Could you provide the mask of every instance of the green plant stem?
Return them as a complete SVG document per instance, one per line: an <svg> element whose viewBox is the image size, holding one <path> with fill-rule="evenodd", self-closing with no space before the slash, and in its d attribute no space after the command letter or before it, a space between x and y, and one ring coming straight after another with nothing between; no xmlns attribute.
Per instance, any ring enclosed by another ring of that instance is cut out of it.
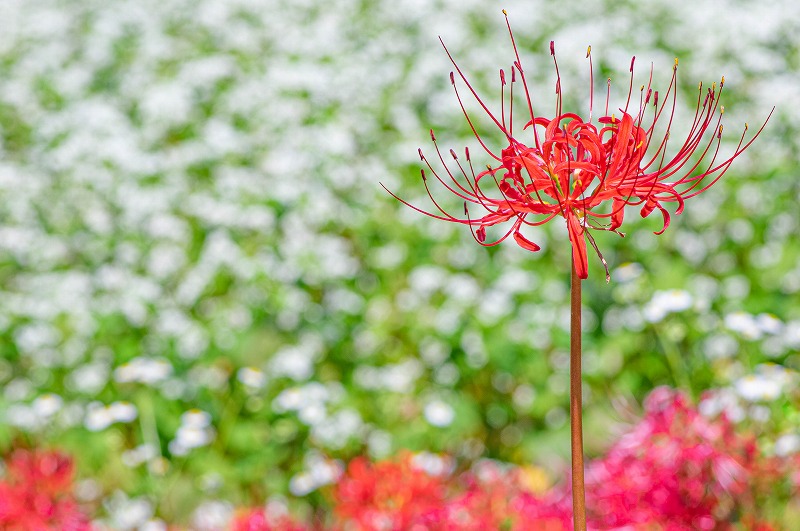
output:
<svg viewBox="0 0 800 531"><path fill-rule="evenodd" d="M570 413L573 513L574 531L586 531L585 487L584 472L584 462L582 428L582 398L581 353L581 280L578 276L573 262L571 277L571 316L570 339Z"/></svg>

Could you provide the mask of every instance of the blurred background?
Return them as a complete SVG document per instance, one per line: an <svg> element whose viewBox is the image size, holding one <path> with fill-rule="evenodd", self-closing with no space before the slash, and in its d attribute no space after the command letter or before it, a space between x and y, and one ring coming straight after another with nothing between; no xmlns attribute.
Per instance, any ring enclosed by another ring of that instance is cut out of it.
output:
<svg viewBox="0 0 800 531"><path fill-rule="evenodd" d="M570 253L563 224L556 221L531 236L544 250L533 255L511 244L485 250L462 228L418 215L390 197L378 183L427 209L417 149L433 154L427 130L434 127L441 147L478 151L449 84L451 66L436 37L442 39L492 107L499 103L498 69L514 61L501 8L508 9L539 114L553 114L555 77L547 43L555 39L567 108L585 114L590 88L585 46L592 45L598 95L612 77L611 107L625 106L631 55L636 55L638 76L646 76L652 62L656 83L665 91L675 57L680 58L677 128L693 119L698 80L707 86L725 76L725 149L733 149L746 122L753 133L776 105L778 109L760 138L712 190L692 200L661 237L658 216L642 220L635 209L626 215L624 240L611 233L596 236L613 273L607 286L599 260L590 254L590 279L584 283L585 435L588 455L596 455L641 412L641 399L658 384L684 388L704 408L750 425L768 449L800 448L800 308L799 177L800 9L795 2L669 1L570 3L537 1L419 0L3 0L0 14L0 447L57 445L77 455L80 499L98 505L116 528L156 515L170 522L209 521L238 505L281 499L302 510L325 502L319 489L334 480L344 461L360 453L382 458L405 449L453 454L464 467L483 456L540 469L557 482L568 466L568 300Z"/></svg>

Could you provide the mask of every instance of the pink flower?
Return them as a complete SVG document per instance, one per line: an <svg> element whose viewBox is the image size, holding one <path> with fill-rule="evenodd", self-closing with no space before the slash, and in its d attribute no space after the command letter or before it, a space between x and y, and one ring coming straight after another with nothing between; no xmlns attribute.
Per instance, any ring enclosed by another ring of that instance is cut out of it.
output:
<svg viewBox="0 0 800 531"><path fill-rule="evenodd" d="M669 524L673 530L719 529L718 522L727 520L737 506L748 503L747 492L754 472L757 450L754 439L736 434L731 423L724 418L712 421L699 414L689 403L683 394L667 388L657 388L645 401L645 417L629 432L620 438L603 458L590 462L585 473L590 520L602 529L653 523Z"/></svg>
<svg viewBox="0 0 800 531"><path fill-rule="evenodd" d="M269 514L262 508L255 508L244 511L236 516L229 527L230 531L306 531L310 529L292 520L289 516L285 515L274 516Z"/></svg>
<svg viewBox="0 0 800 531"><path fill-rule="evenodd" d="M436 210L426 211L399 199L411 208L432 217L469 226L477 242L485 246L493 246L512 236L517 244L532 252L541 248L523 234L525 227L541 225L557 217L565 219L573 252L574 266L580 278L588 277L586 241L600 254L589 229L619 232L626 206L638 206L643 218L658 210L664 218L661 233L670 225L670 215L665 203L677 203L676 214L682 213L685 200L700 194L720 179L734 161L759 135L765 124L745 143L746 124L736 149L729 156L719 157L724 107L719 104L725 78L708 88L699 85L696 110L685 139L670 139L677 97L677 58L674 64L671 81L664 94L652 88L652 70L638 97L634 95L634 59L630 66L630 86L625 105L616 111L609 109L610 81L604 109L599 118L593 119L594 106L593 77L590 87L590 103L587 118L563 110L561 81L552 40L549 46L556 70L556 111L552 119L539 115L535 109L510 25L507 21L515 58L509 74L500 69L501 99L500 113L492 112L480 97L446 47L446 51L455 69L450 79L467 121L482 149L494 161L476 174L469 148L465 149L463 160L451 148L450 155L453 160L449 167L438 147L434 133L430 132L443 173L437 171L420 149L418 154L432 176L449 192L464 202L464 216L453 216L435 199L428 184L428 174L422 169L423 182ZM505 140L500 150L491 148L479 133L462 100L457 85L457 78L461 80ZM493 238L487 237L487 228L504 224L503 229ZM524 117L521 131L514 128L515 113ZM522 109L514 104L515 91L522 91ZM469 205L484 213L471 215ZM592 72L590 46L587 54Z"/></svg>

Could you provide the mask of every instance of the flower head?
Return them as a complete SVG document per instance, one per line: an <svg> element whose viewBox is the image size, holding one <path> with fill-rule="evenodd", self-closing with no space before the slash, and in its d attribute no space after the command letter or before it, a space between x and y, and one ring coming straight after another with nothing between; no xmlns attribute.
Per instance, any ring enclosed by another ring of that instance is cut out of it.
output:
<svg viewBox="0 0 800 531"><path fill-rule="evenodd" d="M515 58L509 73L500 69L501 99L500 113L492 112L480 97L444 44L445 50L455 69L450 75L450 80L467 121L481 147L493 161L477 173L469 149L465 149L463 159L451 149L452 164L448 165L436 142L434 132L429 132L444 172L437 171L420 148L419 154L428 171L422 170L422 178L436 211L430 212L401 201L418 211L435 218L468 225L476 241L485 246L496 245L511 236L524 249L537 252L540 247L523 234L526 227L541 225L557 217L565 219L573 252L574 268L581 279L588 276L586 241L591 244L602 260L590 230L604 230L619 233L626 206L637 206L643 218L658 210L663 218L663 227L656 234L662 234L671 221L665 203L677 203L676 214L682 213L685 200L704 192L726 173L735 158L751 145L766 123L746 142L747 123L733 153L724 157L718 156L723 133L721 95L725 80L705 88L699 83L696 111L685 138L680 140L670 138L676 108L678 59L673 65L671 81L665 93L653 89L653 69L639 90L638 103L634 103L634 56L630 66L630 84L625 105L612 113L609 108L611 80L607 82L608 90L604 111L598 119L593 119L594 90L592 74L588 119L563 110L561 81L553 41L549 45L556 73L556 110L553 118L539 116L536 112L511 28L504 10ZM460 80L505 139L501 150L491 149L477 129L465 106L458 88ZM434 197L428 183L429 173L446 189L464 202L464 216L452 216ZM522 112L517 108L524 121L521 131L514 128L514 87L523 94ZM487 227L505 225L496 238L487 238ZM591 46L586 55L592 72Z"/></svg>

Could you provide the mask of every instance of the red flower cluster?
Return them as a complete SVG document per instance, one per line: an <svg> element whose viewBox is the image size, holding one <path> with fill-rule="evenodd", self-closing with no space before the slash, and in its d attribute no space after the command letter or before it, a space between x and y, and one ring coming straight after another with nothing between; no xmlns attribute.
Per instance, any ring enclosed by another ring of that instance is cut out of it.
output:
<svg viewBox="0 0 800 531"><path fill-rule="evenodd" d="M569 506L562 502L563 493L555 491L543 496L539 496L527 490L521 469L507 469L494 462L487 461L478 464L472 471L462 477L460 482L466 486L466 491L453 499L447 506L447 525L443 528L467 531L479 531L489 529L500 529L546 531L560 531L569 529L572 521L572 514Z"/></svg>
<svg viewBox="0 0 800 531"><path fill-rule="evenodd" d="M372 463L363 458L354 459L348 467L346 475L339 480L334 492L334 514L342 529L351 530L437 530L443 518L448 492L448 478L441 474L430 474L415 464L412 454L402 453L395 460Z"/></svg>
<svg viewBox="0 0 800 531"><path fill-rule="evenodd" d="M763 500L777 492L797 497L800 486L800 455L764 459L753 437L739 434L724 416L712 419L702 416L679 391L659 387L646 399L644 418L616 442L603 457L589 463L585 472L589 529L625 529L670 531L751 529L758 531L775 531L759 512ZM362 457L352 460L340 481L330 489L332 512L313 524L301 523L285 513L253 508L238 515L230 524L231 531L476 531L496 528L511 531L565 531L572 528L570 482L548 490L532 469L517 468L490 461L479 462L466 473L453 473L449 458L402 453L394 459L373 463ZM60 453L18 450L7 459L5 479L0 483L0 529L15 531L89 531L90 525L71 495L72 462Z"/></svg>
<svg viewBox="0 0 800 531"><path fill-rule="evenodd" d="M750 488L755 475L762 478L767 472L754 439L736 433L732 424L724 417L711 421L692 408L683 394L667 388L657 388L645 402L645 417L615 444L603 458L590 463L586 472L586 488L589 495L589 518L598 528L607 529L657 523L669 531L718 530L720 523L729 521L738 511L753 517L755 509Z"/></svg>
<svg viewBox="0 0 800 531"><path fill-rule="evenodd" d="M73 474L73 465L70 458L58 452L16 450L6 461L6 472L4 481L0 482L0 528L10 531L90 531L89 520L79 509L71 493Z"/></svg>
<svg viewBox="0 0 800 531"><path fill-rule="evenodd" d="M437 212L429 212L399 200L416 210L434 218L469 225L477 242L485 246L496 245L512 235L517 244L530 251L538 251L540 247L522 234L523 227L541 225L559 216L565 219L573 252L574 267L580 279L588 276L586 240L599 252L589 229L619 232L626 206L638 206L644 218L657 209L665 220L659 235L669 226L670 215L663 204L671 202L677 203L676 213L681 214L685 200L704 192L725 173L734 161L759 135L764 126L745 143L746 124L736 149L728 157L718 157L723 129L721 121L725 108L719 104L725 78L706 89L699 85L696 112L685 137L670 156L668 147L677 98L677 58L674 65L671 82L663 95L652 88L653 70L641 86L637 104L633 104L634 60L630 64L631 79L626 102L617 115L609 109L610 77L604 112L594 123L593 118L593 80L590 46L587 52L590 72L590 99L588 119L563 110L561 83L553 41L549 44L557 76L555 117L546 118L536 114L519 54L506 16L515 58L509 76L500 69L501 104L500 113L493 113L479 96L445 46L446 51L460 79L505 139L505 146L497 154L481 137L460 96L454 72L450 72L450 79L467 121L482 148L495 162L476 174L468 147L463 163L454 150L449 151L458 171L451 171L438 147L433 131L431 137L446 175L438 173L420 149L420 158L443 187L464 202L464 217L456 217L440 206L428 186L426 172L422 169L422 179ZM514 131L514 86L522 83L523 134ZM510 222L497 238L487 240L487 227ZM479 216L471 216L468 203L485 212Z"/></svg>
<svg viewBox="0 0 800 531"><path fill-rule="evenodd" d="M776 481L779 475L791 475L789 468L780 472L770 461L760 457L754 438L737 434L726 418L710 420L697 413L682 393L660 387L645 402L645 418L615 444L603 458L591 462L587 468L586 485L589 528L594 529L632 529L676 531L732 529L732 522L739 521L748 529L771 530L769 525L759 521L754 486L758 481ZM505 468L493 462L482 462L470 472L459 476L431 475L415 466L412 457L406 454L396 460L371 464L361 459L353 461L334 492L335 529L359 531L442 530L476 531L486 529L557 531L572 529L569 482L540 496L527 489L522 470Z"/></svg>

